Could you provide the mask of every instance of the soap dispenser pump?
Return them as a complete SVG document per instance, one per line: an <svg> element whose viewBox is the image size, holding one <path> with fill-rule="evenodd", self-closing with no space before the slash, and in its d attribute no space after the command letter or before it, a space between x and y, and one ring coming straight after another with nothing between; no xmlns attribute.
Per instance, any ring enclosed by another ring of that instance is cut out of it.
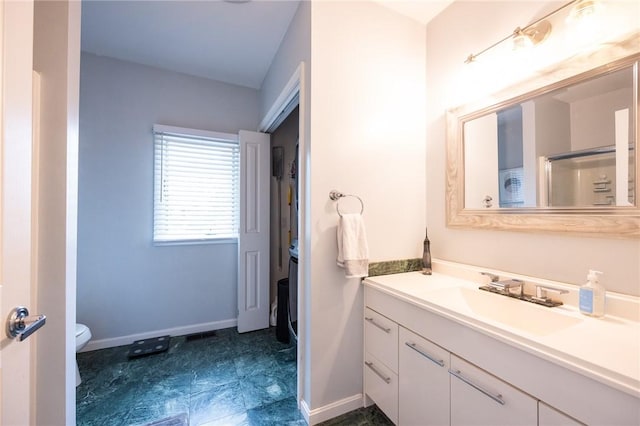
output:
<svg viewBox="0 0 640 426"><path fill-rule="evenodd" d="M425 238L423 242L423 266L422 273L425 275L432 275L431 253L430 252L430 241L429 241L427 229L425 229Z"/></svg>
<svg viewBox="0 0 640 426"><path fill-rule="evenodd" d="M600 317L604 315L605 305L605 290L603 285L599 281L599 275L603 274L602 272L594 270L589 270L586 284L581 287L579 291L579 310L584 314L596 317Z"/></svg>

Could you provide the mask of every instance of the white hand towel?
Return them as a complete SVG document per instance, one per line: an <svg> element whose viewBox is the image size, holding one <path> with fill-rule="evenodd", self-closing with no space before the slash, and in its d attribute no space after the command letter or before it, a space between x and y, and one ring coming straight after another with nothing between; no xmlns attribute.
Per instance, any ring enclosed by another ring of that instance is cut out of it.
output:
<svg viewBox="0 0 640 426"><path fill-rule="evenodd" d="M345 269L345 274L346 278L363 277L368 277L368 258L369 254L365 229L364 222L361 214L344 214L340 217L337 229L337 235L338 251L337 264Z"/></svg>

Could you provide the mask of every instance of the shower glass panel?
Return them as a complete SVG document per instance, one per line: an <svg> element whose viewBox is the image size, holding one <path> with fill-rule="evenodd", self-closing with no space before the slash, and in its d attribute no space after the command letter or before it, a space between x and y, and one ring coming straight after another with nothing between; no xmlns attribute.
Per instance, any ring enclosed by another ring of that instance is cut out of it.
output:
<svg viewBox="0 0 640 426"><path fill-rule="evenodd" d="M616 177L616 158L615 147L604 147L596 149L553 158L548 158L546 162L546 174L548 203L548 207L582 207L623 206L634 205L634 181L633 176L635 176L633 149L629 149L628 164L628 174L624 177ZM626 179L627 190L621 195L617 189L617 184L621 178Z"/></svg>

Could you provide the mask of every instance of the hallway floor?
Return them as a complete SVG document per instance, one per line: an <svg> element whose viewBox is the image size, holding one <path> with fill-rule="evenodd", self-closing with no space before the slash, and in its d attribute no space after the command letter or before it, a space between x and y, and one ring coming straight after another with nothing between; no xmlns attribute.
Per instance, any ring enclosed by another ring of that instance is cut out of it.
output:
<svg viewBox="0 0 640 426"><path fill-rule="evenodd" d="M182 336L171 338L169 350L162 353L129 360L127 356L129 347L124 346L76 354L83 383L76 388L77 425L119 426L123 425L192 426L297 425L307 425L296 405L296 377L295 346L279 343L275 337L275 328L238 335L235 329L217 330L213 336L191 339ZM366 409L357 410L326 422L325 426L353 425L366 426L393 424L373 405Z"/></svg>

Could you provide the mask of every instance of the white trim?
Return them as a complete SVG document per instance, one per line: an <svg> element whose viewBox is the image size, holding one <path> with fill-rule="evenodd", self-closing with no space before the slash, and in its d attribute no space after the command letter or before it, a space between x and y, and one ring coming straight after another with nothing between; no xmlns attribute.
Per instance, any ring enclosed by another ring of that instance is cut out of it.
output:
<svg viewBox="0 0 640 426"><path fill-rule="evenodd" d="M310 410L305 400L301 400L300 407L303 415L305 419L310 426L316 424L329 420L346 413L363 407L363 394L357 394L334 402L316 409Z"/></svg>
<svg viewBox="0 0 640 426"><path fill-rule="evenodd" d="M153 241L152 245L156 247L169 246L192 245L222 244L229 244L238 245L238 237L230 238L224 237L226 238L197 239L191 240L171 240Z"/></svg>
<svg viewBox="0 0 640 426"><path fill-rule="evenodd" d="M238 135L234 134L204 130L170 126L158 124L153 124L153 133L168 133L177 135L192 136L208 138L227 141L238 142Z"/></svg>
<svg viewBox="0 0 640 426"><path fill-rule="evenodd" d="M274 124L282 112L297 95L300 91L300 84L303 67L304 62L301 62L298 66L293 74L261 122L257 131L263 132L267 132Z"/></svg>
<svg viewBox="0 0 640 426"><path fill-rule="evenodd" d="M304 398L305 375L308 367L306 363L305 352L310 343L306 331L306 314L307 298L305 290L306 280L306 268L305 263L307 242L305 238L307 226L305 201L307 192L307 167L305 161L307 157L308 145L307 135L308 131L307 112L308 83L306 79L305 62L301 61L282 91L261 122L258 131L265 131L272 126L294 97L298 96L299 114L299 129L298 133L299 153L299 165L298 169L300 194L299 227L298 232L301 243L298 276L298 335L297 356L297 393L296 398L300 407L306 415L305 420L309 421L309 411Z"/></svg>
<svg viewBox="0 0 640 426"><path fill-rule="evenodd" d="M124 336L90 341L81 352L93 351L95 350L119 346L128 345L138 340L166 335L174 336L178 336L209 331L236 327L237 323L237 318L225 320L198 324L151 331Z"/></svg>
<svg viewBox="0 0 640 426"><path fill-rule="evenodd" d="M300 401L300 410L304 418L308 425L311 425L310 420L310 410L308 406L308 405L304 399L303 399L301 400Z"/></svg>

